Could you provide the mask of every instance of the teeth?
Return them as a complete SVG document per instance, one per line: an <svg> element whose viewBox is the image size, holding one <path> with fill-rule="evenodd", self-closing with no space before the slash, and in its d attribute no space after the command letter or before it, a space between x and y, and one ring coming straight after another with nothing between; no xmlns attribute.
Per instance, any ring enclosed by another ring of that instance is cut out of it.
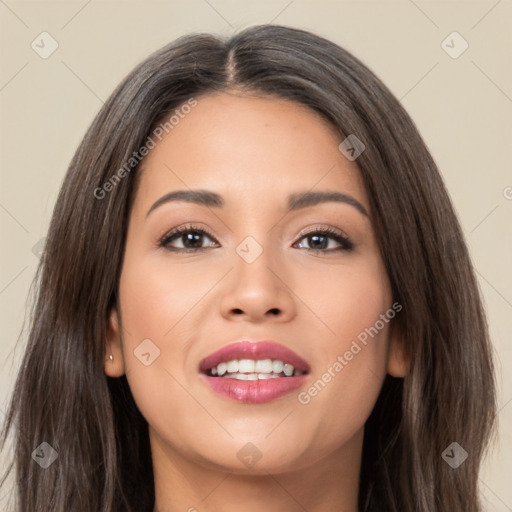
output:
<svg viewBox="0 0 512 512"><path fill-rule="evenodd" d="M255 371L259 373L271 373L273 370L273 365L272 360L268 359L264 359L266 360L257 360L255 364Z"/></svg>
<svg viewBox="0 0 512 512"><path fill-rule="evenodd" d="M231 378L239 380L248 380L248 374L238 373L239 372L235 373L228 373L223 376L226 378Z"/></svg>
<svg viewBox="0 0 512 512"><path fill-rule="evenodd" d="M283 370L284 364L283 362L279 360L275 360L272 365L273 367L273 372L276 373L281 373Z"/></svg>
<svg viewBox="0 0 512 512"><path fill-rule="evenodd" d="M294 368L292 365L288 364L284 364L284 366L283 371L286 376L292 376L294 372Z"/></svg>
<svg viewBox="0 0 512 512"><path fill-rule="evenodd" d="M238 361L236 360L232 360L227 363L227 372L230 373L234 373L239 371Z"/></svg>
<svg viewBox="0 0 512 512"><path fill-rule="evenodd" d="M225 374L227 370L227 364L223 362L217 366L217 372L219 376L221 376Z"/></svg>
<svg viewBox="0 0 512 512"><path fill-rule="evenodd" d="M260 374L254 373L249 374L239 373L226 373L223 378L230 378L238 380L264 380L276 378L281 378L277 375L265 373L258 373Z"/></svg>
<svg viewBox="0 0 512 512"><path fill-rule="evenodd" d="M211 375L216 376L241 380L265 380L265 379L296 376L302 375L304 372L295 369L293 365L284 362L280 360L273 360L269 359L259 360L244 359L240 360L233 360L219 363L216 367L210 369Z"/></svg>
<svg viewBox="0 0 512 512"><path fill-rule="evenodd" d="M254 360L246 359L242 359L244 360L239 360L238 365L238 371L241 373L253 373L255 370L255 362Z"/></svg>

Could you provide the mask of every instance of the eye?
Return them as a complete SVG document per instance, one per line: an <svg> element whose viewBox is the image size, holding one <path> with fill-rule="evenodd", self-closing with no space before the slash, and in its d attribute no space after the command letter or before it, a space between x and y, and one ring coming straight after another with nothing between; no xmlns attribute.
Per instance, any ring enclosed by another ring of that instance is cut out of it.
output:
<svg viewBox="0 0 512 512"><path fill-rule="evenodd" d="M193 225L188 225L183 227L175 229L166 234L160 241L159 246L175 252L194 252L217 246L218 242L204 230ZM331 228L320 229L318 228L303 235L293 247L303 248L309 251L328 253L346 251L350 251L355 247L348 237ZM300 241L306 239L306 243Z"/></svg>
<svg viewBox="0 0 512 512"><path fill-rule="evenodd" d="M301 240L307 240L305 247L303 242L298 242L300 248L304 248L307 250L317 252L326 252L328 253L345 251L347 252L353 250L354 245L349 238L332 228L319 229L317 228L302 236Z"/></svg>
<svg viewBox="0 0 512 512"><path fill-rule="evenodd" d="M193 252L205 249L209 247L213 247L218 243L204 230L192 225L188 225L183 227L175 229L168 233L160 240L159 245L171 251L182 252ZM204 246L205 239L211 240Z"/></svg>

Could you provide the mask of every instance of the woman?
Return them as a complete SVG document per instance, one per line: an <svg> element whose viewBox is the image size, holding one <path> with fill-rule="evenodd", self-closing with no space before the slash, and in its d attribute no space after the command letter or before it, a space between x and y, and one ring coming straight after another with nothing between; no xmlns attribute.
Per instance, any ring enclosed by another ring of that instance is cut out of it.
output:
<svg viewBox="0 0 512 512"><path fill-rule="evenodd" d="M495 407L493 367L484 311L461 230L439 172L410 118L389 91L361 62L335 44L303 30L266 25L247 29L225 41L206 34L185 36L153 54L125 78L98 114L73 159L57 201L38 275L38 288L27 349L15 388L3 437L15 426L18 511L72 511L285 510L479 512L478 470L492 430Z"/></svg>

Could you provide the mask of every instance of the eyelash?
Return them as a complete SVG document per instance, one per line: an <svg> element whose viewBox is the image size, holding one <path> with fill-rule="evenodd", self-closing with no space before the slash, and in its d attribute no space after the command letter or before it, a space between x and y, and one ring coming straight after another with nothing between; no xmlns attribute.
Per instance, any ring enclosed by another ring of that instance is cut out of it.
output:
<svg viewBox="0 0 512 512"><path fill-rule="evenodd" d="M354 245L349 238L341 234L336 230L332 228L317 228L302 234L299 241L309 236L315 235L326 236L336 241L341 246L334 249L319 249L305 248L307 251L317 253L326 253L349 252L354 249ZM192 248L175 248L169 246L170 242L185 234L190 233L201 235L205 235L209 238L218 243L209 233L202 229L191 224L174 230L164 235L159 242L158 246L173 252L184 253L192 253L203 250L208 249L208 247Z"/></svg>

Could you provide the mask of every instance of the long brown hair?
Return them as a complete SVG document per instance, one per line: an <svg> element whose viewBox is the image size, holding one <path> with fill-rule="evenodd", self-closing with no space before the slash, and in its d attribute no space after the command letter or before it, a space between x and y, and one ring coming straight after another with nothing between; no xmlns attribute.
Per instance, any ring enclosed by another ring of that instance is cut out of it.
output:
<svg viewBox="0 0 512 512"><path fill-rule="evenodd" d="M479 291L461 229L441 177L413 122L393 95L367 67L340 46L309 32L275 25L264 25L249 28L225 40L205 33L185 36L152 54L123 80L97 115L73 157L54 209L45 247L35 279L36 298L31 316L27 347L15 385L1 441L4 448L9 430L14 429L15 469L19 512L151 511L154 504L154 485L147 425L134 402L125 376L114 380L104 374L105 341L108 311L116 302L127 225L139 165L127 170L107 188L106 184L146 142L158 123L191 98L229 89L269 94L301 103L321 114L340 131L340 140L353 133L367 146L357 160L369 198L375 230L395 298L403 307L399 322L411 370L404 380L387 376L375 407L366 424L358 506L362 512L480 512L478 482L480 464L491 435L496 407L492 352ZM45 441L58 453L58 461L43 470L31 455ZM468 458L455 469L441 455L455 441L468 453Z"/></svg>

